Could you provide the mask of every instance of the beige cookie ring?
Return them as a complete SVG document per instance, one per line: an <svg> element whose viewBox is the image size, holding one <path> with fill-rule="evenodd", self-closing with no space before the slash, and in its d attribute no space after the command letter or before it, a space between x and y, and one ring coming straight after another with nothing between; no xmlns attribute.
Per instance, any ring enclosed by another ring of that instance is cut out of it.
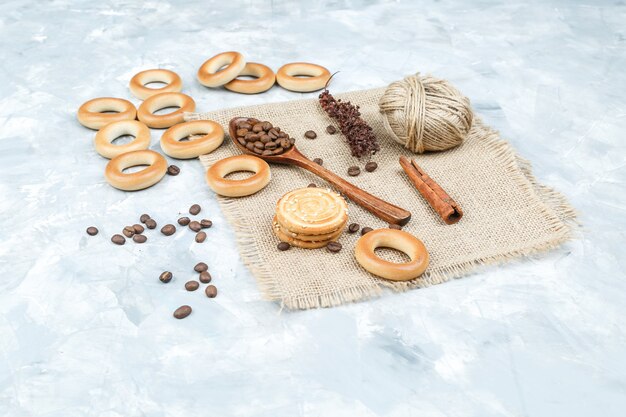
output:
<svg viewBox="0 0 626 417"><path fill-rule="evenodd" d="M224 130L218 123L207 120L197 120L181 123L173 126L166 130L163 134L160 141L161 147L164 153L171 157L179 159L188 159L197 157L211 152L221 145L224 139ZM184 138L197 135L202 135L201 137L186 141L180 141Z"/></svg>
<svg viewBox="0 0 626 417"><path fill-rule="evenodd" d="M106 97L101 97L90 100L82 104L78 110L77 117L79 121L82 125L91 129L98 130L110 123L123 120L134 120L136 116L137 112L136 108L130 101L118 98ZM106 112L116 112L114 113L104 113Z"/></svg>
<svg viewBox="0 0 626 417"><path fill-rule="evenodd" d="M199 82L206 87L219 87L235 79L242 72L245 67L246 63L245 59L241 53L233 51L228 52L224 52L214 56L203 63L199 69L197 75Z"/></svg>
<svg viewBox="0 0 626 417"><path fill-rule="evenodd" d="M94 139L95 150L102 156L109 159L113 158L124 153L139 150L144 150L149 148L151 139L149 128L144 124L135 120L124 120L116 122L110 123L98 131ZM111 142L122 135L131 135L135 137L131 142L121 145L115 145Z"/></svg>
<svg viewBox="0 0 626 417"><path fill-rule="evenodd" d="M145 189L159 182L167 172L167 160L160 154L151 150L139 150L122 154L110 160L105 169L105 178L112 186L121 190L130 191ZM123 170L134 166L147 165L149 166L140 171L131 173L124 173Z"/></svg>
<svg viewBox="0 0 626 417"><path fill-rule="evenodd" d="M414 236L404 231L391 229L377 229L362 236L357 242L355 249L355 256L359 264L365 269L371 273L385 279L396 281L405 281L417 278L425 271L429 263L429 255L423 243ZM405 253L411 260L405 263L396 263L387 261L377 256L373 250L381 247L392 248Z"/></svg>
<svg viewBox="0 0 626 417"><path fill-rule="evenodd" d="M269 165L261 159L250 155L239 155L220 160L208 169L206 175L207 183L214 192L220 195L230 197L238 197L251 195L263 189L269 182L271 178L271 174ZM244 179L238 180L225 179L224 177L229 174L238 171L244 171L255 172L252 176Z"/></svg>
<svg viewBox="0 0 626 417"><path fill-rule="evenodd" d="M256 78L251 80L247 79L239 79L237 78L224 85L225 88L234 92L246 94L254 94L263 92L269 90L274 85L276 77L273 71L268 67L259 63L248 62L238 76L251 76Z"/></svg>
<svg viewBox="0 0 626 417"><path fill-rule="evenodd" d="M182 81L179 75L172 71L164 69L150 69L148 70L142 71L133 76L129 83L129 88L132 94L137 98L141 100L144 100L156 94L167 92L180 92L182 89ZM168 85L158 88L152 88L146 87L146 84L152 83L155 82L161 82Z"/></svg>
<svg viewBox="0 0 626 417"><path fill-rule="evenodd" d="M310 92L323 89L330 78L331 74L327 69L319 65L315 64L300 62L294 62L282 66L276 73L276 80L279 85L285 89L297 92Z"/></svg>
<svg viewBox="0 0 626 417"><path fill-rule="evenodd" d="M139 107L137 114L139 120L151 128L168 128L176 124L184 121L184 112L195 112L195 103L192 98L182 93L172 92L166 92L154 95L146 99ZM169 113L161 115L155 115L154 112L167 107L179 107L179 109Z"/></svg>

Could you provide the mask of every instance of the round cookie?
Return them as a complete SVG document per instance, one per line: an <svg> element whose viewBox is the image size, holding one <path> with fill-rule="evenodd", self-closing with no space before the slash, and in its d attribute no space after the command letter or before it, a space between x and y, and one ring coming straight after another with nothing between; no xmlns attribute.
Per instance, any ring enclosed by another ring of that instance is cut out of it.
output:
<svg viewBox="0 0 626 417"><path fill-rule="evenodd" d="M320 235L330 233L341 228L347 220L347 202L338 194L328 189L308 187L294 190L286 194L278 201L276 209L276 216L278 223L293 233L308 235Z"/></svg>

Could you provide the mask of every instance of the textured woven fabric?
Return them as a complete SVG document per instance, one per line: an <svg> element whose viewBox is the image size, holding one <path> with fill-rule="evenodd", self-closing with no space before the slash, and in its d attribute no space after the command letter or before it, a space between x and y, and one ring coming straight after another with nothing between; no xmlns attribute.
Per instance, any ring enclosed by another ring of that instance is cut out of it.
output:
<svg viewBox="0 0 626 417"><path fill-rule="evenodd" d="M282 252L275 249L278 241L271 229L277 200L288 191L313 183L327 187L325 182L305 170L292 166L272 165L272 180L266 188L252 196L240 198L218 198L226 216L235 229L242 258L258 281L264 295L287 308L298 309L332 306L380 295L385 287L399 291L436 284L465 275L481 264L497 263L554 248L570 238L574 211L560 194L536 182L531 173L529 164L517 157L511 147L492 130L476 118L468 138L462 145L447 151L416 156L396 143L386 134L377 104L385 89L374 89L336 95L360 106L363 118L372 126L381 144L381 151L372 158L380 167L373 173L364 171L357 177L347 177L348 166L365 164L353 158L342 134L328 135L325 128L333 123L314 99L268 104L186 115L186 120L205 119L215 120L226 128L232 117L252 117L269 121L295 137L298 149L311 159L322 158L324 166L372 194L412 212L412 219L404 229L421 239L429 250L430 266L422 277L412 281L396 283L380 279L367 272L356 262L353 251L359 234L344 233L340 240L344 250L335 254L324 249L310 250L295 248ZM401 155L416 159L419 164L462 208L465 216L456 225L446 225L434 212L409 181L398 162ZM349 201L349 221L374 228L387 227L386 223ZM221 158L240 153L227 137L224 144L214 152L199 158L206 168ZM388 259L402 260L401 256L393 251L383 249L380 254ZM303 133L313 129L319 136L314 140L305 139Z"/></svg>

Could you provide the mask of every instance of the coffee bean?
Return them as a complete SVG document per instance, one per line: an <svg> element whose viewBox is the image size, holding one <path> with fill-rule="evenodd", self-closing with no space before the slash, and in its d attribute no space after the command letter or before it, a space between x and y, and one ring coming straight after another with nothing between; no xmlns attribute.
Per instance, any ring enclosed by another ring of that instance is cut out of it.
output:
<svg viewBox="0 0 626 417"><path fill-rule="evenodd" d="M135 235L136 234L140 234L144 232L144 227L138 224L135 224L132 226L134 230Z"/></svg>
<svg viewBox="0 0 626 417"><path fill-rule="evenodd" d="M361 231L361 235L365 235L365 234L370 232L374 230L373 229L369 227L363 227Z"/></svg>
<svg viewBox="0 0 626 417"><path fill-rule="evenodd" d="M141 223L145 223L147 220L151 218L148 214L142 214L140 217L140 221Z"/></svg>
<svg viewBox="0 0 626 417"><path fill-rule="evenodd" d="M211 282L212 277L208 271L204 271L200 273L199 278L200 282L205 283L205 284Z"/></svg>
<svg viewBox="0 0 626 417"><path fill-rule="evenodd" d="M236 130L236 136L244 137L248 132L248 129L242 128Z"/></svg>
<svg viewBox="0 0 626 417"><path fill-rule="evenodd" d="M355 233L360 229L360 225L356 223L351 223L348 228L348 232L351 233Z"/></svg>
<svg viewBox="0 0 626 417"><path fill-rule="evenodd" d="M237 140L238 141L240 145L245 146L246 146L246 140L242 138L238 137Z"/></svg>
<svg viewBox="0 0 626 417"><path fill-rule="evenodd" d="M291 248L291 246L289 243L285 242L280 242L277 246L278 250L283 251L285 251Z"/></svg>
<svg viewBox="0 0 626 417"><path fill-rule="evenodd" d="M173 274L172 273L168 271L165 271L159 275L159 280L164 283L169 283L171 280L173 276Z"/></svg>
<svg viewBox="0 0 626 417"><path fill-rule="evenodd" d="M342 245L338 242L332 241L327 244L327 250L333 253L336 253L342 250Z"/></svg>
<svg viewBox="0 0 626 417"><path fill-rule="evenodd" d="M250 123L243 121L245 122L241 122L238 126L238 128L243 129L249 130L252 129L252 125Z"/></svg>
<svg viewBox="0 0 626 417"><path fill-rule="evenodd" d="M253 150L257 148L255 148L253 143L251 142L247 142L245 146L248 150L253 151Z"/></svg>
<svg viewBox="0 0 626 417"><path fill-rule="evenodd" d="M97 228L92 226L93 227L89 227L86 229L86 233L91 236L94 236L98 234L98 230Z"/></svg>
<svg viewBox="0 0 626 417"><path fill-rule="evenodd" d="M279 147L272 151L274 152L271 152L275 155L276 155L280 154L284 152L284 148L280 147Z"/></svg>
<svg viewBox="0 0 626 417"><path fill-rule="evenodd" d="M208 266L207 264L203 262L200 262L195 265L194 270L197 272L203 272L208 270Z"/></svg>
<svg viewBox="0 0 626 417"><path fill-rule="evenodd" d="M177 319L183 319L190 315L192 311L191 307L187 305L183 305L175 310L173 314L173 316Z"/></svg>
<svg viewBox="0 0 626 417"><path fill-rule="evenodd" d="M185 283L185 289L188 291L194 291L198 289L199 288L199 284L197 281L193 281L193 280Z"/></svg>
<svg viewBox="0 0 626 417"><path fill-rule="evenodd" d="M348 175L351 176L358 176L360 173L360 168L356 166L351 166L348 170Z"/></svg>
<svg viewBox="0 0 626 417"><path fill-rule="evenodd" d="M206 239L207 236L205 232L201 231L202 232L198 232L195 237L195 241L198 243L203 243Z"/></svg>
<svg viewBox="0 0 626 417"><path fill-rule="evenodd" d="M131 238L135 234L134 227L132 226L126 226L123 230L122 232L126 237Z"/></svg>
<svg viewBox="0 0 626 417"><path fill-rule="evenodd" d="M278 146L277 143L271 141L265 144L265 149L268 150L274 150Z"/></svg>
<svg viewBox="0 0 626 417"><path fill-rule="evenodd" d="M171 224L167 224L161 228L161 233L167 236L169 236L175 233L176 232L176 228L175 226Z"/></svg>
<svg viewBox="0 0 626 417"><path fill-rule="evenodd" d="M167 174L174 176L178 175L180 173L180 169L178 166L174 165L170 165L167 169Z"/></svg>
<svg viewBox="0 0 626 417"><path fill-rule="evenodd" d="M254 141L254 146L256 149L263 150L265 145L264 144L263 142L259 141L255 142Z"/></svg>
<svg viewBox="0 0 626 417"><path fill-rule="evenodd" d="M158 226L157 225L156 221L152 219L147 219L149 220L146 220L145 224L148 229L154 229Z"/></svg>
<svg viewBox="0 0 626 417"><path fill-rule="evenodd" d="M313 183L311 183L307 186L310 188L314 188L318 186L317 185Z"/></svg>
<svg viewBox="0 0 626 417"><path fill-rule="evenodd" d="M189 223L189 228L195 232L199 232L202 228L201 224L197 221L194 220Z"/></svg>
<svg viewBox="0 0 626 417"><path fill-rule="evenodd" d="M208 285L205 290L205 293L208 298L215 298L217 295L217 288L213 285Z"/></svg>
<svg viewBox="0 0 626 417"><path fill-rule="evenodd" d="M270 135L262 135L259 140L262 144L266 144L275 139L277 139L277 136L273 137Z"/></svg>
<svg viewBox="0 0 626 417"><path fill-rule="evenodd" d="M369 161L365 166L365 170L368 172L372 172L376 170L378 166L376 162L372 161Z"/></svg>
<svg viewBox="0 0 626 417"><path fill-rule="evenodd" d="M123 235L118 234L116 234L112 236L111 241L115 244L120 245L124 245L126 240Z"/></svg>
<svg viewBox="0 0 626 417"><path fill-rule="evenodd" d="M266 156L272 155L273 152L270 150L267 149L263 151L261 155Z"/></svg>
<svg viewBox="0 0 626 417"><path fill-rule="evenodd" d="M315 163L321 166L322 164L323 166L323 160L320 158L316 158L312 161Z"/></svg>
<svg viewBox="0 0 626 417"><path fill-rule="evenodd" d="M189 213L193 215L197 215L201 210L201 206L197 204L195 204L191 206L189 210Z"/></svg>
<svg viewBox="0 0 626 417"><path fill-rule="evenodd" d="M257 123L253 125L252 131L256 133L263 131L263 125L261 123Z"/></svg>
<svg viewBox="0 0 626 417"><path fill-rule="evenodd" d="M262 123L262 126L263 130L267 132L273 128L273 126L270 122L266 121Z"/></svg>
<svg viewBox="0 0 626 417"><path fill-rule="evenodd" d="M212 221L208 219L204 219L200 221L200 223L202 228L208 228L212 227Z"/></svg>
<svg viewBox="0 0 626 417"><path fill-rule="evenodd" d="M309 130L304 133L304 136L309 139L315 139L317 136L316 132Z"/></svg>
<svg viewBox="0 0 626 417"><path fill-rule="evenodd" d="M139 234L135 234L133 237L133 241L140 244L143 243L145 243L147 241L147 237L145 235Z"/></svg>
<svg viewBox="0 0 626 417"><path fill-rule="evenodd" d="M182 226L186 226L190 223L190 219L187 217L182 217L178 219L178 224Z"/></svg>
<svg viewBox="0 0 626 417"><path fill-rule="evenodd" d="M334 126L330 125L328 127L327 125L326 132L329 134L335 134L337 130Z"/></svg>
<svg viewBox="0 0 626 417"><path fill-rule="evenodd" d="M390 229L401 230L402 230L402 226L394 224L389 224L388 228Z"/></svg>

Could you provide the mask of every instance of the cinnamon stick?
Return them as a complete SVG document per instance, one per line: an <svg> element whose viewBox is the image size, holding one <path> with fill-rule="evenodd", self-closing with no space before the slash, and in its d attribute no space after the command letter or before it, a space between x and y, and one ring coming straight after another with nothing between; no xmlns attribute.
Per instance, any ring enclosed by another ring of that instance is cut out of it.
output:
<svg viewBox="0 0 626 417"><path fill-rule="evenodd" d="M428 203L443 220L447 224L453 224L458 222L463 215L462 210L454 200L429 176L422 169L416 162L401 155L400 160L400 164L413 184Z"/></svg>

